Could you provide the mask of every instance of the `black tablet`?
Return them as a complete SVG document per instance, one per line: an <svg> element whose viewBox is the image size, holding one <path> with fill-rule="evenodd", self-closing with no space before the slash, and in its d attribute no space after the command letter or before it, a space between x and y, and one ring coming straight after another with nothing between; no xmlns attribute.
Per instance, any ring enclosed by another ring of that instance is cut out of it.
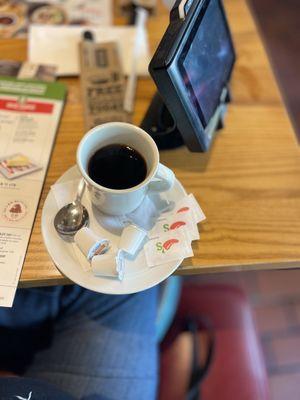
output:
<svg viewBox="0 0 300 400"><path fill-rule="evenodd" d="M228 97L228 85L235 60L235 53L223 6L220 0L178 0L171 11L170 16L170 23L149 65L149 71L157 87L159 93L168 110L173 118L179 131L183 138L190 151L208 151L217 127L224 112L225 104Z"/></svg>

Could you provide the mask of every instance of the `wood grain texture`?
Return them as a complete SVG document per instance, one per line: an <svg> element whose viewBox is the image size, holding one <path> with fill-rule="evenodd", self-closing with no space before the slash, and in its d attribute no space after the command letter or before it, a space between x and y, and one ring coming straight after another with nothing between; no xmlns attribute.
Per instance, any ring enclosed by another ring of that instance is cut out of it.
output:
<svg viewBox="0 0 300 400"><path fill-rule="evenodd" d="M232 84L233 102L229 108L225 129L219 134L210 152L206 154L193 154L182 148L161 153L161 161L174 170L178 179L182 182L188 192L193 192L207 215L207 221L200 227L201 241L194 244L194 258L185 260L178 273L191 274L229 270L287 268L300 266L300 158L299 150L265 52L254 23L244 0L226 0L225 4L238 56ZM84 132L78 79L61 79L68 87L68 98L52 156L21 277L21 285L26 286L67 282L52 263L43 244L40 227L42 206L50 187L75 161L76 148ZM136 110L133 123L139 124L155 91L154 85L150 79L140 79L138 83ZM148 25L151 50L155 49L168 23L168 12L160 5L159 11L155 17L151 17ZM1 42L1 58L26 59L26 42L22 40L6 40ZM116 23L122 23L120 16Z"/></svg>

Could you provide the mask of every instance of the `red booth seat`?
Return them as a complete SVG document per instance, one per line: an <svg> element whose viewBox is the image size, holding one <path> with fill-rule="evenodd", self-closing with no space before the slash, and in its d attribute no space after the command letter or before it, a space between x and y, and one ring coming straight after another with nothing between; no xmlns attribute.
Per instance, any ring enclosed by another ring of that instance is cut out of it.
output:
<svg viewBox="0 0 300 400"><path fill-rule="evenodd" d="M208 372L200 386L202 400L266 400L270 399L266 368L251 309L246 297L239 288L217 284L204 286L187 282L183 286L179 307L173 323L161 347L161 380L159 394L159 400L185 400L186 390L189 381L191 366L191 335L182 331L183 322L189 319L202 319L210 322L215 339L213 355ZM200 359L205 356L206 346L206 328L199 326L198 334Z"/></svg>

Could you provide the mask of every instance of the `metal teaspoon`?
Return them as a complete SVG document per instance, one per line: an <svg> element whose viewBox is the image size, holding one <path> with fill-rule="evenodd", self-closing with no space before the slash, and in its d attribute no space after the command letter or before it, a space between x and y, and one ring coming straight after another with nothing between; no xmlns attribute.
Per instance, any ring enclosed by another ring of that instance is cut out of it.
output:
<svg viewBox="0 0 300 400"><path fill-rule="evenodd" d="M85 182L82 178L78 186L76 198L73 202L68 204L60 209L57 213L54 219L54 226L56 230L61 237L66 240L72 241L73 237L76 233L79 230L83 227L87 226L89 222L89 216L86 208L82 205L81 201L85 188Z"/></svg>

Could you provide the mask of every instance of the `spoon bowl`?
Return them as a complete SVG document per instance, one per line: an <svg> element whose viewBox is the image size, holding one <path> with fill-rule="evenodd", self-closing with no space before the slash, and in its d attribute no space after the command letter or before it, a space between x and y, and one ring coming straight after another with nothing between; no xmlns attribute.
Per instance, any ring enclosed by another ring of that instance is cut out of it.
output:
<svg viewBox="0 0 300 400"><path fill-rule="evenodd" d="M73 240L73 236L75 235L77 231L89 224L89 217L87 209L81 204L81 199L85 188L85 184L84 180L81 180L78 187L76 198L73 202L66 205L59 210L56 215L54 219L54 226L57 232L63 239L71 241Z"/></svg>

